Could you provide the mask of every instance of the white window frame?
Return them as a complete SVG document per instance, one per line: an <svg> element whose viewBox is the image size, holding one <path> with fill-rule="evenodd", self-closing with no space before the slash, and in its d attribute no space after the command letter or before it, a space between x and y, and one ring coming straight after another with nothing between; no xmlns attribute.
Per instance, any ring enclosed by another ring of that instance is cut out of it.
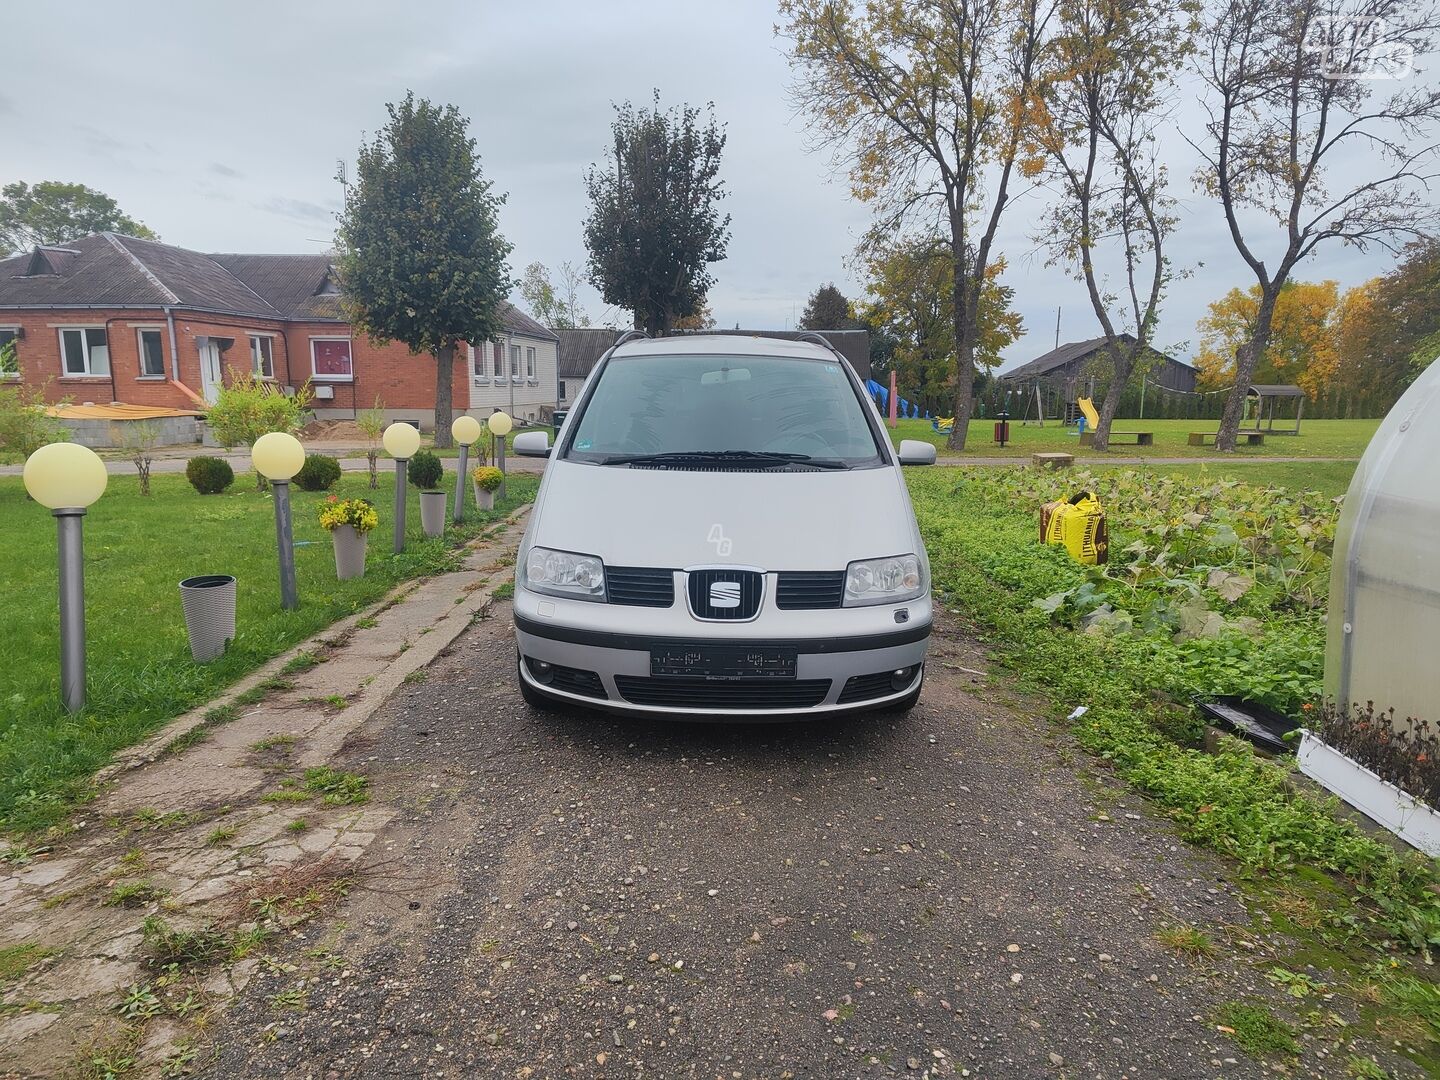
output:
<svg viewBox="0 0 1440 1080"><path fill-rule="evenodd" d="M533 383L537 382L536 364L536 349L533 347L526 347L525 351L526 369L526 376L527 382Z"/></svg>
<svg viewBox="0 0 1440 1080"><path fill-rule="evenodd" d="M318 335L309 337L310 347L312 380L319 382L340 383L350 383L354 381L354 370L353 339L347 335ZM350 356L351 370L349 375L320 374L315 371L315 343L320 341L345 341L350 347Z"/></svg>
<svg viewBox="0 0 1440 1080"><path fill-rule="evenodd" d="M498 340L490 343L491 350L493 358L493 377L496 382L501 381L505 378L503 373L505 350L503 345Z"/></svg>
<svg viewBox="0 0 1440 1080"><path fill-rule="evenodd" d="M520 374L521 346L512 343L509 347L509 375L512 382L517 383L521 381Z"/></svg>
<svg viewBox="0 0 1440 1080"><path fill-rule="evenodd" d="M22 328L17 325L0 325L0 332L9 332L14 335L11 340L15 343L14 353L16 362L16 370L10 372L0 370L0 380L18 380L22 377L19 362L19 353L18 344Z"/></svg>
<svg viewBox="0 0 1440 1080"><path fill-rule="evenodd" d="M247 334L250 352L252 372L257 379L268 381L275 381L275 366L274 343L276 335L272 333L258 332L252 332ZM265 374L260 368L259 359L256 355L256 343L262 340L268 342L269 354L270 374ZM353 379L353 352L351 359Z"/></svg>
<svg viewBox="0 0 1440 1080"><path fill-rule="evenodd" d="M111 371L108 337L108 333L104 324L66 324L57 327L58 342L60 351L61 377L74 379L87 378L109 378ZM85 372L72 372L68 370L65 342L65 334L74 332L81 333L86 367ZM106 335L105 358L105 367L103 371L96 371L87 331L97 330Z"/></svg>
<svg viewBox="0 0 1440 1080"><path fill-rule="evenodd" d="M167 378L166 373L167 358L165 354L164 326L135 326L137 349L137 379L144 380L162 381ZM160 348L161 370L157 373L150 373L145 370L144 334L160 334Z"/></svg>

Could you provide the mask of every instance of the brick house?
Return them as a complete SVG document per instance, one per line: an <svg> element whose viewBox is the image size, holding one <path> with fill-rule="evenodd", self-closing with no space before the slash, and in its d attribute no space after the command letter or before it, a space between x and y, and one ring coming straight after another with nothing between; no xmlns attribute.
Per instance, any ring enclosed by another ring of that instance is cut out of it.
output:
<svg viewBox="0 0 1440 1080"><path fill-rule="evenodd" d="M413 356L400 343L381 346L353 333L343 316L336 276L326 255L207 254L108 232L0 259L0 377L44 388L46 399L203 409L221 383L242 370L290 389L309 381L315 393L314 412L321 419L350 418L380 399L390 420L416 420L427 430L434 425L434 367L429 356ZM523 420L538 420L558 401L556 336L507 302L500 313L506 330L499 338L458 352L452 389L455 414L468 411L482 417L501 407Z"/></svg>

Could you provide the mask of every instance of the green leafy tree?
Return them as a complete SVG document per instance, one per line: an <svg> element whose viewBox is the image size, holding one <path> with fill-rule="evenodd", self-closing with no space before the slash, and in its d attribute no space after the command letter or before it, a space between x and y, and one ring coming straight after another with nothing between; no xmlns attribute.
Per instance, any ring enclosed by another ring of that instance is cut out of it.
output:
<svg viewBox="0 0 1440 1080"><path fill-rule="evenodd" d="M850 302L832 282L818 288L810 297L799 321L799 328L813 330L838 329L852 329L857 327L857 321L852 317Z"/></svg>
<svg viewBox="0 0 1440 1080"><path fill-rule="evenodd" d="M657 90L650 109L637 109L628 103L616 107L609 161L603 170L592 165L584 179L591 208L584 229L591 283L600 290L605 302L634 312L634 325L655 336L669 331L678 320L698 313L714 280L707 267L724 259L729 238L729 215L720 215L719 204L726 194L718 173L726 136L711 114L707 122L700 123L700 110L686 105L677 110L661 110Z"/></svg>
<svg viewBox="0 0 1440 1080"><path fill-rule="evenodd" d="M214 439L228 449L237 446L251 446L260 436L270 432L294 433L303 425L307 417L313 394L308 381L290 396L273 384L259 381L246 371L234 376L230 384L218 388L215 403L208 409L207 422ZM266 488L264 477L256 472L257 490Z"/></svg>
<svg viewBox="0 0 1440 1080"><path fill-rule="evenodd" d="M386 424L383 400L377 397L372 408L358 412L356 416L356 425L365 440L369 486L372 490L378 488L377 463L383 444L383 434Z"/></svg>
<svg viewBox="0 0 1440 1080"><path fill-rule="evenodd" d="M882 332L891 345L890 358L901 394L933 412L946 412L954 398L954 263L945 236L900 239L887 248L871 250L867 261L869 301L862 310L863 321ZM998 282L1005 265L1002 259L990 263L989 277L980 295L975 365L987 372L1002 363L1002 352L1024 331L1021 316L1013 310L1014 290Z"/></svg>
<svg viewBox="0 0 1440 1080"><path fill-rule="evenodd" d="M548 270L541 262L533 262L525 267L517 288L531 316L546 327L554 327L561 308L554 285L550 279Z"/></svg>
<svg viewBox="0 0 1440 1080"><path fill-rule="evenodd" d="M0 257L38 245L56 245L66 243L95 232L111 231L147 239L158 239L155 233L143 224L122 212L113 198L82 184L56 181L43 181L32 185L17 181L0 188Z"/></svg>
<svg viewBox="0 0 1440 1080"><path fill-rule="evenodd" d="M435 445L451 447L452 377L457 342L486 342L503 331L499 310L512 285L506 260L512 248L498 232L498 210L503 201L484 178L467 121L453 105L439 106L409 94L400 103L387 106L389 121L372 142L360 148L354 184L347 184L336 238L345 309L353 325L376 343L401 342L415 355L430 353L435 359Z"/></svg>

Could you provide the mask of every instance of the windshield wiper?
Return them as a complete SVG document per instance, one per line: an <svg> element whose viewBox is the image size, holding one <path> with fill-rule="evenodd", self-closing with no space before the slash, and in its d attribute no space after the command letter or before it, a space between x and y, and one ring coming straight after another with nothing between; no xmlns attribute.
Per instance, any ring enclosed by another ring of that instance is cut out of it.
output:
<svg viewBox="0 0 1440 1080"><path fill-rule="evenodd" d="M601 465L640 464L666 465L670 464L739 462L768 464L778 466L791 464L822 469L848 469L848 465L841 460L816 458L802 453L795 453L734 449L716 451L702 450L607 456L599 461Z"/></svg>

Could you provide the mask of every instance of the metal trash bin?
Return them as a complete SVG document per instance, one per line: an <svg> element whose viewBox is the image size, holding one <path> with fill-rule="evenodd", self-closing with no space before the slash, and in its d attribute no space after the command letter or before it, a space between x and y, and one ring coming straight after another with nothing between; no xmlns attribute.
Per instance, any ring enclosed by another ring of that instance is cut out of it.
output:
<svg viewBox="0 0 1440 1080"><path fill-rule="evenodd" d="M184 579L179 584L187 632L193 660L202 664L221 656L236 633L236 578L228 575L204 575Z"/></svg>

